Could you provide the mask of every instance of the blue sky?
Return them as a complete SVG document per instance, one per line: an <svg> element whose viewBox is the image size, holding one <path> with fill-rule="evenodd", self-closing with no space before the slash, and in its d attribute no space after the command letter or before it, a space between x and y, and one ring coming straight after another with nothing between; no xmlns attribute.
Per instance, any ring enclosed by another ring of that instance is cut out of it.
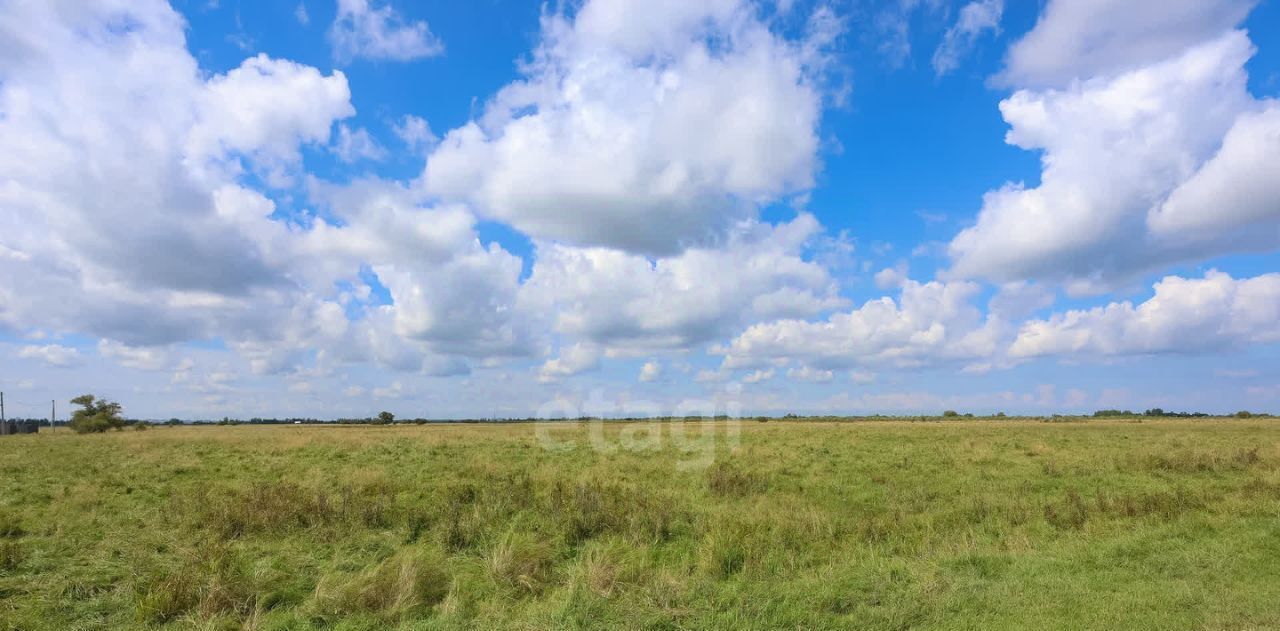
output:
<svg viewBox="0 0 1280 631"><path fill-rule="evenodd" d="M0 14L0 150L0 384L11 416L47 415L48 403L89 391L117 399L139 417L368 416L385 409L407 417L527 416L537 414L789 413L1084 412L1111 407L1228 411L1280 408L1280 179L1280 11L1272 1L1196 0L1150 3L897 0L890 2L498 2L430 3L306 0L298 4L197 0L114 4L85 0L72 10L21 2Z"/></svg>

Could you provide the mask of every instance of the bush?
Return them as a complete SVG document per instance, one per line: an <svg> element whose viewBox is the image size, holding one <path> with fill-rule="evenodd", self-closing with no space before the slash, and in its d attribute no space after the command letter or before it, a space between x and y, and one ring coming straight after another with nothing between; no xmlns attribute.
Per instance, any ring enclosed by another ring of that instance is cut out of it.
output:
<svg viewBox="0 0 1280 631"><path fill-rule="evenodd" d="M1253 418L1254 414L1248 411L1243 410L1235 413L1234 416L1235 418L1246 419Z"/></svg>
<svg viewBox="0 0 1280 631"><path fill-rule="evenodd" d="M958 417L959 413L954 410L947 410L942 413L942 417Z"/></svg>
<svg viewBox="0 0 1280 631"><path fill-rule="evenodd" d="M126 421L120 416L121 408L120 404L95 397L94 395L86 394L72 399L71 404L80 405L81 409L74 412L69 424L70 428L78 434L105 432L110 429L119 429L124 427Z"/></svg>

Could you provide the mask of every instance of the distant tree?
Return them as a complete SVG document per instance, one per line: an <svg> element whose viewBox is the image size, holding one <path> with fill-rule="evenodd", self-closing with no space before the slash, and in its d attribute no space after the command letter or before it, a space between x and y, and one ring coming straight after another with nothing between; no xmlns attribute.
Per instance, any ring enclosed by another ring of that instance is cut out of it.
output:
<svg viewBox="0 0 1280 631"><path fill-rule="evenodd" d="M78 434L104 432L110 429L119 429L124 427L125 422L121 414L121 408L120 404L95 397L94 395L86 394L77 397L71 400L72 404L81 406L81 409L75 411L68 425Z"/></svg>
<svg viewBox="0 0 1280 631"><path fill-rule="evenodd" d="M947 410L943 412L942 416L947 417L958 417L959 413L954 410Z"/></svg>
<svg viewBox="0 0 1280 631"><path fill-rule="evenodd" d="M377 419L377 424L392 424L395 418L394 414L388 411L383 411L378 414Z"/></svg>
<svg viewBox="0 0 1280 631"><path fill-rule="evenodd" d="M1246 419L1251 418L1255 415L1249 411L1241 410L1233 415L1237 418Z"/></svg>

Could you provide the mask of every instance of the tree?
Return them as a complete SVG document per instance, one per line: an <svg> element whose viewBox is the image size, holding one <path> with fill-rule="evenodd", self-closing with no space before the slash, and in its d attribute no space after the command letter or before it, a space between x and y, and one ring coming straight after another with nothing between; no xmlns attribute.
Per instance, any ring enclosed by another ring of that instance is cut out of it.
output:
<svg viewBox="0 0 1280 631"><path fill-rule="evenodd" d="M393 413L387 411L383 411L378 414L377 419L378 424L391 424L394 420L395 417Z"/></svg>
<svg viewBox="0 0 1280 631"><path fill-rule="evenodd" d="M954 410L947 410L943 412L943 417L958 417L959 413Z"/></svg>
<svg viewBox="0 0 1280 631"><path fill-rule="evenodd" d="M69 423L70 427L78 434L104 432L110 429L119 429L124 427L125 422L121 414L121 404L103 399L99 399L93 395L85 394L71 400L72 404L81 406L81 409L75 411Z"/></svg>

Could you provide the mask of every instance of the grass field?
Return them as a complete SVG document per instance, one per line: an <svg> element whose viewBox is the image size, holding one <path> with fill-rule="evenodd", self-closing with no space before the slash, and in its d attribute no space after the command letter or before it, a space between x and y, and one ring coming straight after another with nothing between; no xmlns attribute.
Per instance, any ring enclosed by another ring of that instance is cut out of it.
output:
<svg viewBox="0 0 1280 631"><path fill-rule="evenodd" d="M177 427L82 436L60 433L0 438L0 629L752 628L965 629L1280 629L1280 422L1273 420L1031 422L998 421L809 423L789 422L328 427L318 426Z"/></svg>

